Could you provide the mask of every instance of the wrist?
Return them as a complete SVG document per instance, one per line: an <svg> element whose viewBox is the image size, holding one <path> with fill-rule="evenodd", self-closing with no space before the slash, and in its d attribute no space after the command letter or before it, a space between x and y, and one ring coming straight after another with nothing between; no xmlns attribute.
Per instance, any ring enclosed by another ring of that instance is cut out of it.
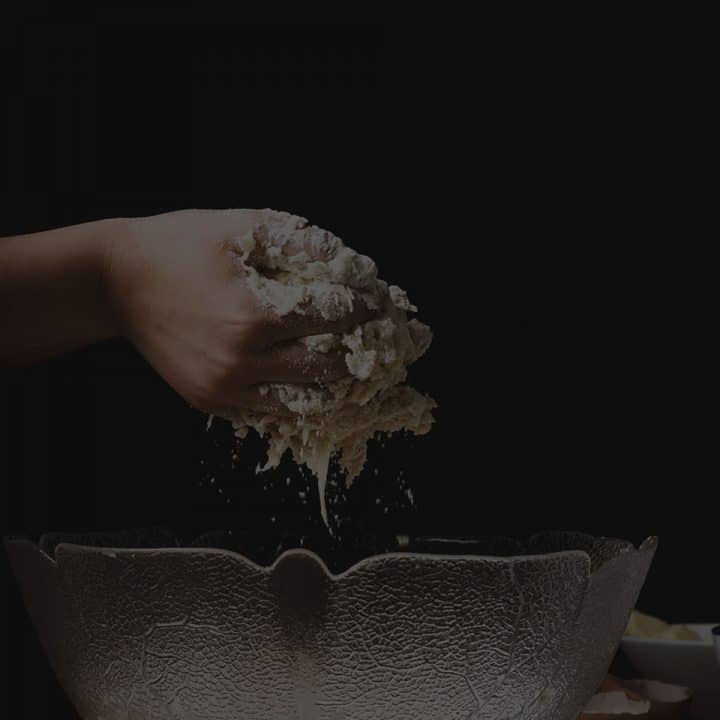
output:
<svg viewBox="0 0 720 720"><path fill-rule="evenodd" d="M0 246L0 327L4 347L0 349L0 361L14 364L35 361L114 337L119 334L106 276L106 259L116 231L116 222L102 220L28 235L4 238Z"/></svg>
<svg viewBox="0 0 720 720"><path fill-rule="evenodd" d="M130 224L126 218L116 218L99 221L102 226L99 235L101 239L99 245L99 274L104 305L107 309L108 327L113 337L122 337L127 335L122 300L128 289L124 277L124 257L127 244L131 242L129 229Z"/></svg>

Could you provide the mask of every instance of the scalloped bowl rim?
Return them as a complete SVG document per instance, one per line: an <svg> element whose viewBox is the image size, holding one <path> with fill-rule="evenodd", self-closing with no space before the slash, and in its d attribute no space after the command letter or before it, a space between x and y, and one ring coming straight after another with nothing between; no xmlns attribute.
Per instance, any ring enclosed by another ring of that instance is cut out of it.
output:
<svg viewBox="0 0 720 720"><path fill-rule="evenodd" d="M57 566L57 552L64 548L107 555L121 555L128 556L176 553L182 555L221 555L247 565L259 572L270 575L288 557L304 557L315 561L330 579L341 579L365 567L387 559L405 559L409 558L432 561L453 561L488 562L504 564L572 557L585 558L589 577L598 572L608 563L628 553L640 553L657 548L658 536L649 536L638 546L630 542L626 551L608 559L593 570L590 554L584 550L572 549L557 551L549 553L525 554L506 556L470 554L446 554L408 551L400 551L376 554L360 559L342 572L334 573L329 569L325 560L315 551L305 548L292 548L284 550L270 565L260 565L238 551L225 548L180 546L176 547L139 548L87 545L62 541L55 547L55 557L47 553L35 542L27 538L17 537L4 538L6 543L25 543L33 546L51 562ZM618 540L615 538L595 537L599 540Z"/></svg>

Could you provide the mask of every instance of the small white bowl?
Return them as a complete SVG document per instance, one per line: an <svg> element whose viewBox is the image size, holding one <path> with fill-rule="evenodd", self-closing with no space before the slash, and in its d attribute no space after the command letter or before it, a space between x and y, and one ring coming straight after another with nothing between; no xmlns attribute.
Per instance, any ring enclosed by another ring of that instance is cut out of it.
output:
<svg viewBox="0 0 720 720"><path fill-rule="evenodd" d="M715 643L716 654L719 668L720 666L720 626L716 626L713 630L713 634Z"/></svg>
<svg viewBox="0 0 720 720"><path fill-rule="evenodd" d="M692 624L687 626L701 637L701 641L687 641L639 638L625 636L622 640L622 647L628 659L639 675L647 679L690 687L695 693L694 705L703 710L697 717L720 717L711 713L720 713L720 658L716 656L716 649L720 644L720 637L716 637L716 648L713 639L713 624L705 625Z"/></svg>

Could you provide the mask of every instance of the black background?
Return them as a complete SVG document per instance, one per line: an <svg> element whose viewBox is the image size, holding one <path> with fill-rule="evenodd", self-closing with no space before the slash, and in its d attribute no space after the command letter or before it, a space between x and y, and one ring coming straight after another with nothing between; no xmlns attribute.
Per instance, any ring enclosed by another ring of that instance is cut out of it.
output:
<svg viewBox="0 0 720 720"><path fill-rule="evenodd" d="M270 207L300 213L378 261L382 276L405 287L436 334L432 350L411 372L412 383L438 400L437 423L429 436L373 448L371 470L358 480L348 503L371 526L430 533L526 535L538 529L567 528L640 540L651 534L661 535L661 549L641 601L643 608L676 621L720 619L720 603L708 569L720 543L714 522L717 478L709 471L710 426L702 409L707 388L707 309L693 301L696 281L684 268L691 252L672 224L667 200L683 130L670 116L666 73L647 55L617 60L616 48L604 47L592 59L526 35L487 29L467 41L454 30L371 25L252 25L176 11L171 15L101 11L83 21L3 23L0 234L7 235L105 217L141 215L187 207ZM47 529L102 529L165 523L189 533L213 527L266 527L286 523L316 523L315 502L300 503L297 488L313 485L288 465L268 479L252 474L259 450L250 446L234 472L227 469L227 428L204 433L205 419L178 398L132 349L119 340L0 376L0 532L37 534ZM31 631L3 554L1 562L3 717L20 697L27 718L73 718ZM400 470L417 503L413 511L394 481Z"/></svg>

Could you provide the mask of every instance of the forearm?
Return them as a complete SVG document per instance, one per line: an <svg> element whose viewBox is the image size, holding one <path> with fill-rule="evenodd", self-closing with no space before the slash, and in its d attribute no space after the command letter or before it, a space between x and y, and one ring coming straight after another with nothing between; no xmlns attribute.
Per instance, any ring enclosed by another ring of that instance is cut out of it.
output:
<svg viewBox="0 0 720 720"><path fill-rule="evenodd" d="M104 220L28 235L0 239L0 366L15 365L39 360L114 336L116 332L111 305L107 296L105 281L106 250L117 227L116 221Z"/></svg>

